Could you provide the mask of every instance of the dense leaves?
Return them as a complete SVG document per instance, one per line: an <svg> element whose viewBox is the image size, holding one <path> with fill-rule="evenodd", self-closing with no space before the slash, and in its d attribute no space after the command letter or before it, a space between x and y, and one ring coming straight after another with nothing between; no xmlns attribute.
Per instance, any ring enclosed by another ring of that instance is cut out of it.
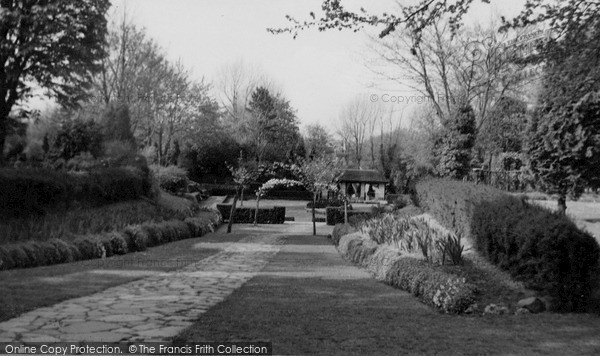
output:
<svg viewBox="0 0 600 356"><path fill-rule="evenodd" d="M445 131L439 146L440 161L438 169L441 175L454 178L461 178L468 174L470 167L472 149L475 141L475 117L472 109L469 105L465 105L458 108L445 125Z"/></svg>
<svg viewBox="0 0 600 356"><path fill-rule="evenodd" d="M23 99L27 98L31 91L33 84L46 88L61 104L74 105L87 94L85 89L89 88L92 76L99 68L99 60L105 56L104 39L107 30L105 16L110 4L108 0L81 0L49 1L16 0L14 1L2 1L0 11L0 57L3 63L2 74L0 78L0 148L3 149L11 110Z"/></svg>

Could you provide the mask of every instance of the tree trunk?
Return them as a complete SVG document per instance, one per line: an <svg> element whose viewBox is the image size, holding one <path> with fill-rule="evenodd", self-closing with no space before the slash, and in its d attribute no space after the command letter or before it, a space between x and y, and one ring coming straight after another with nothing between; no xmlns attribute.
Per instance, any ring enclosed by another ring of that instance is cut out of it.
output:
<svg viewBox="0 0 600 356"><path fill-rule="evenodd" d="M315 192L313 192L313 198L312 213L313 231L313 236L317 235L316 234L316 226L315 211L316 199L317 193Z"/></svg>
<svg viewBox="0 0 600 356"><path fill-rule="evenodd" d="M241 192L240 207L243 207L244 195L244 188L242 185Z"/></svg>
<svg viewBox="0 0 600 356"><path fill-rule="evenodd" d="M8 120L7 116L3 115L1 116L0 117L0 167L4 166L5 163L4 158L4 148L6 139L7 131L7 120Z"/></svg>
<svg viewBox="0 0 600 356"><path fill-rule="evenodd" d="M566 203L566 195L564 194L560 194L558 200L558 210L559 214L564 215L566 214L566 208L567 210Z"/></svg>
<svg viewBox="0 0 600 356"><path fill-rule="evenodd" d="M348 200L344 199L344 223L347 224L348 222L347 205L347 201Z"/></svg>
<svg viewBox="0 0 600 356"><path fill-rule="evenodd" d="M259 206L260 196L257 196L256 208L255 213L254 222L254 226L257 226L258 216L259 210Z"/></svg>
<svg viewBox="0 0 600 356"><path fill-rule="evenodd" d="M235 193L233 204L232 202L232 207L230 211L229 221L228 224L227 233L231 233L232 229L232 226L235 215L236 206L239 194L240 189L239 186L236 190L236 195Z"/></svg>

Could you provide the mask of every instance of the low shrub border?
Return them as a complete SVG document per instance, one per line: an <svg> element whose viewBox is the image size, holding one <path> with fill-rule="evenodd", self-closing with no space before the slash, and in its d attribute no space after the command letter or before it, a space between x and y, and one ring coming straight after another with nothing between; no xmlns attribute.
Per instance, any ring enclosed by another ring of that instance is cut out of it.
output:
<svg viewBox="0 0 600 356"><path fill-rule="evenodd" d="M259 208L258 220L257 223L262 224L283 224L285 221L285 207L278 207L276 206L272 208ZM256 208L244 207L236 207L236 210L234 218L234 223L253 223L254 221ZM217 204L217 208L225 221L228 221L231 209L231 204Z"/></svg>
<svg viewBox="0 0 600 356"><path fill-rule="evenodd" d="M221 222L220 216L215 213L209 218L191 217L184 220L172 220L159 223L148 223L130 226L119 232L108 232L103 234L79 236L71 241L66 241L58 239L52 239L45 241L30 241L14 244L0 245L0 270L33 267L91 259L109 257L115 255L121 255L130 252L143 251L147 248L174 241L195 237L199 237L211 231Z"/></svg>
<svg viewBox="0 0 600 356"><path fill-rule="evenodd" d="M410 292L427 304L431 305L447 313L462 313L474 302L477 291L475 287L465 281L465 279L435 268L424 261L410 257L403 257L396 251L385 245L379 245L374 242L363 239L359 232L340 236L338 248L342 256L351 261L366 268L374 275L376 279L390 285ZM351 231L351 227L343 225L335 230L332 236L334 240L341 234L347 231Z"/></svg>

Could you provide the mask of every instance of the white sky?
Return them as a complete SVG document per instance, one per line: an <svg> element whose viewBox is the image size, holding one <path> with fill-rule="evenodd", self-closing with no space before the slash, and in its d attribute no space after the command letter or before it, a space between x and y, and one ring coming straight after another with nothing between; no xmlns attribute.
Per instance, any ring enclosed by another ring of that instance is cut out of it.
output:
<svg viewBox="0 0 600 356"><path fill-rule="evenodd" d="M319 122L333 132L341 108L357 94L381 92L369 86L375 78L371 71L364 66L361 53L366 50L366 34L349 31L336 31L319 32L315 30L301 32L295 41L290 34L272 35L266 31L266 27L280 27L286 25L285 15L289 14L301 20L308 19L309 12L314 11L318 14L321 7L321 0L113 0L113 11L122 12L125 6L135 23L146 28L147 33L165 49L172 60L181 59L185 66L193 71L194 76L199 79L203 77L210 81L215 80L218 72L224 65L241 60L248 64L258 66L272 79L295 108L302 125ZM392 12L396 7L393 0L365 1L345 0L346 7L355 9L362 5L368 10ZM517 14L522 7L523 0L495 0L496 12L511 16ZM484 21L492 16L492 6L477 4L468 15L467 23L473 20Z"/></svg>

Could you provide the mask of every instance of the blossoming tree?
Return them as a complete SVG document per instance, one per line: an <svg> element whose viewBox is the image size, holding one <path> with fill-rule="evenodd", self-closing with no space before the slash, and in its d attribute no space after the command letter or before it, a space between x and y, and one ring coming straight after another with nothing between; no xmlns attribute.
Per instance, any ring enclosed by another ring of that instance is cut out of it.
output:
<svg viewBox="0 0 600 356"><path fill-rule="evenodd" d="M271 179L264 183L256 192L256 207L254 221L254 226L256 226L258 222L259 204L261 196L262 198L269 190L282 186L289 187L294 186L303 185L303 183L295 180L287 179Z"/></svg>

